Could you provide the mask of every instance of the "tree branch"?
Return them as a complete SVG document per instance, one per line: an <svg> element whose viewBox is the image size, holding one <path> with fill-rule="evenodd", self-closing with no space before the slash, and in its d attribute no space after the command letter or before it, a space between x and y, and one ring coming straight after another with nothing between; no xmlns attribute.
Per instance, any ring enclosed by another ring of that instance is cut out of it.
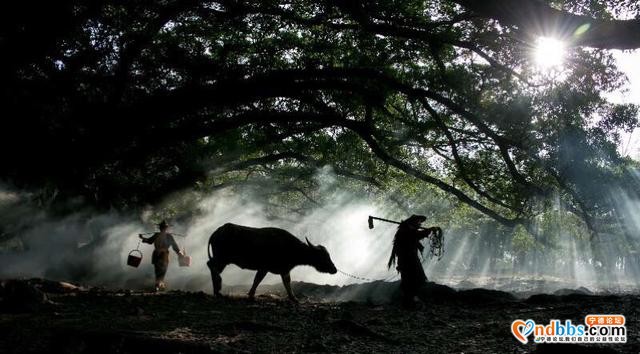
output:
<svg viewBox="0 0 640 354"><path fill-rule="evenodd" d="M441 130L445 135L449 143L453 157L453 159L460 173L460 175L465 182L469 186L480 195L495 204L502 206L502 207L516 211L513 207L508 205L487 193L474 183L469 177L465 166L458 152L458 149L454 138L450 131L439 115L425 100L421 100L423 105L427 110L439 126Z"/></svg>
<svg viewBox="0 0 640 354"><path fill-rule="evenodd" d="M521 223L523 220L515 219L509 219L501 215L492 209L487 207L473 199L457 188L429 175L398 159L389 154L373 137L373 135L366 127L355 122L350 124L350 129L356 132L369 146L377 157L386 163L397 168L402 171L423 181L433 185L450 194L456 196L459 200L483 213L506 226L513 227Z"/></svg>
<svg viewBox="0 0 640 354"><path fill-rule="evenodd" d="M552 8L543 1L535 0L519 0L515 2L511 0L453 0L457 3L476 14L480 16L497 20L504 25L514 25L533 37L559 35L553 32L561 31L560 36L575 46L585 46L603 49L632 49L640 47L640 20L606 20L573 14ZM586 32L576 36L576 30L584 25L588 25Z"/></svg>

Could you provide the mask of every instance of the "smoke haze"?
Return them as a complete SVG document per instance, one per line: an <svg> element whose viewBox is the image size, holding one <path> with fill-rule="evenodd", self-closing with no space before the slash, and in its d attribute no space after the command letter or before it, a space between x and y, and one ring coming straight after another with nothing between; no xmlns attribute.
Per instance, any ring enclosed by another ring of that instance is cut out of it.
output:
<svg viewBox="0 0 640 354"><path fill-rule="evenodd" d="M532 236L520 231L505 230L488 223L461 227L454 218L442 224L437 220L427 220L427 226L441 225L445 231L445 255L441 260L431 259L425 250L425 269L430 280L460 288L483 287L511 291L530 292L552 292L561 288L586 287L594 291L632 292L637 290L640 271L638 253L624 248L638 243L640 200L617 190L611 194L616 201L627 239L622 244L604 233L597 242L601 257L610 261L607 267L593 255L593 240L572 231L566 212L558 208L552 216L553 233L546 239L534 240ZM211 293L210 273L206 266L208 237L219 227L228 222L254 227L278 227L288 230L302 240L306 237L313 243L326 246L338 270L369 279L393 281L398 279L397 271L386 268L396 225L376 221L374 230L367 227L367 216L372 215L393 218L403 214L397 209L340 191L326 188L327 201L303 216L295 214L270 217L266 207L237 192L220 191L201 199L190 217L172 221L171 231L187 237L175 237L179 244L193 258L191 267L178 267L176 256L172 254L167 279L170 289L202 290ZM10 231L20 237L0 239L0 278L39 277L117 288L150 288L153 283L153 268L150 262L153 246L145 244L139 245L144 257L140 268L133 268L125 264L130 250L138 249L138 233L155 231L156 227L151 219L154 210L147 210L137 215L126 215L118 212L96 213L85 211L58 218L23 202L25 197L6 189L0 193L0 206L4 225L13 225ZM311 267L302 266L292 270L292 280L322 284L345 285L364 281L340 274L320 274ZM223 273L223 293L226 286L251 284L255 272L230 265ZM269 274L262 284L280 284L280 277ZM549 220L541 220L541 227L548 227ZM429 210L414 210L430 216Z"/></svg>

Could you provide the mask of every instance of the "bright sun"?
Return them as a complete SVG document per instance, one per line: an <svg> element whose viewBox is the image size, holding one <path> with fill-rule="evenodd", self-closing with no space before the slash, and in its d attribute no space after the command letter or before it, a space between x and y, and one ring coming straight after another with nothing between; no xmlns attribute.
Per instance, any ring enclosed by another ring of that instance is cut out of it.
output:
<svg viewBox="0 0 640 354"><path fill-rule="evenodd" d="M555 68L559 67L563 64L565 53L565 47L564 43L556 39L548 37L541 37L537 40L534 54L537 65L544 69Z"/></svg>

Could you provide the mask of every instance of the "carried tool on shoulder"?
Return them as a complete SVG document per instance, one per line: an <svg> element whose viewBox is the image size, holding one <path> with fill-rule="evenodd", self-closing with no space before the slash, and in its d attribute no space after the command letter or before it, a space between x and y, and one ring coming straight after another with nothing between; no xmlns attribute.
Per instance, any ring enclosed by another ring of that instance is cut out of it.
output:
<svg viewBox="0 0 640 354"><path fill-rule="evenodd" d="M186 238L186 235L170 232L168 233L172 235L172 236L176 236ZM140 233L137 235L152 235L158 232L148 232L146 233Z"/></svg>
<svg viewBox="0 0 640 354"><path fill-rule="evenodd" d="M439 261L444 253L444 238L442 230L440 227L431 227L427 228L423 227L419 227L416 229L421 230L428 231L431 233L429 237L430 245L430 251L431 255L437 257ZM368 216L368 223L369 229L374 229L374 220L379 220L385 222L396 224L401 224L401 222L378 217L372 216Z"/></svg>
<svg viewBox="0 0 640 354"><path fill-rule="evenodd" d="M374 220L378 220L390 223L399 224L401 224L401 222L396 221L382 218L378 217L370 216L368 218L368 223L369 229L373 229L374 227L373 219Z"/></svg>

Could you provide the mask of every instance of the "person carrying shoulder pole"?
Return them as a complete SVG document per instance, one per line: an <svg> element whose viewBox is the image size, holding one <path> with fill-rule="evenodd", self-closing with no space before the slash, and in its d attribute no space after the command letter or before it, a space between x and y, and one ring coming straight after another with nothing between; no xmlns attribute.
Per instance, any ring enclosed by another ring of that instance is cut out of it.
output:
<svg viewBox="0 0 640 354"><path fill-rule="evenodd" d="M172 234L168 232L170 225L164 220L158 224L159 232L157 232L148 238L144 238L143 234L139 234L139 238L145 243L154 245L154 250L152 256L152 263L155 269L155 291L161 291L166 289L166 284L164 280L167 270L169 262L169 248L172 248L178 256L182 256L180 249Z"/></svg>

